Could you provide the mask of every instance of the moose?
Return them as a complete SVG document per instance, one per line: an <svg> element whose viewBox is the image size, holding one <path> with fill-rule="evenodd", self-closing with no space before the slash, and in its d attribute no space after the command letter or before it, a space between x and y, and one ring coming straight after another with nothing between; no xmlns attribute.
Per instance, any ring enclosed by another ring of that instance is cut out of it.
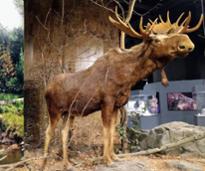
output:
<svg viewBox="0 0 205 171"><path fill-rule="evenodd" d="M49 144L55 128L61 117L63 120L62 136L63 158L64 165L67 169L71 168L71 164L68 162L67 145L69 129L72 127L75 117L80 116L86 116L96 111L101 110L101 114L103 126L104 143L103 158L106 164L111 164L115 160L119 160L113 149L113 143L115 130L118 114L118 110L127 103L131 91L131 87L139 81L147 77L156 70L161 70L162 80L167 85L167 79L165 71L163 69L167 63L178 57L184 57L194 50L194 45L186 33L195 32L201 25L203 21L203 16L202 14L198 22L194 27L190 28L189 24L191 20L191 12L181 23L181 20L184 14L183 12L174 23L171 23L168 12L166 21L164 21L160 15L155 21L150 21L143 27L143 18L141 17L139 25L139 32L135 31L130 24L124 23L121 19L117 11L115 11L115 17L109 17L110 22L117 28L132 37L142 39L141 43L134 46L129 49L123 49L117 48L111 49L102 56L96 60L94 64L87 69L74 73L63 73L56 76L48 85L45 93L45 97L48 109L49 117L49 124L45 133L46 135L45 139L44 154L45 158L43 162L43 167L45 167L46 159L48 154Z"/></svg>

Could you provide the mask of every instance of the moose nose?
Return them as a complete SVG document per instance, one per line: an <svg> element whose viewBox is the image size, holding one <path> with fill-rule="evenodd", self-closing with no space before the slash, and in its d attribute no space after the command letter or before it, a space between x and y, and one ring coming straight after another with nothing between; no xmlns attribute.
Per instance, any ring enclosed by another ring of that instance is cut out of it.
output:
<svg viewBox="0 0 205 171"><path fill-rule="evenodd" d="M192 52L194 49L194 45L193 47L189 47L188 50L190 52Z"/></svg>
<svg viewBox="0 0 205 171"><path fill-rule="evenodd" d="M194 49L194 44L192 43L188 44L179 44L178 49L180 50L178 51L185 52L192 52Z"/></svg>

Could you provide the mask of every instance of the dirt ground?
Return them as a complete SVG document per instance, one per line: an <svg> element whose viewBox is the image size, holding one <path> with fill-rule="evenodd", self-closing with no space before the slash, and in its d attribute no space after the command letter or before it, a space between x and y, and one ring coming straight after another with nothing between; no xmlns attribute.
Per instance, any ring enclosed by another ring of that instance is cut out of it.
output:
<svg viewBox="0 0 205 171"><path fill-rule="evenodd" d="M73 171L182 171L180 170L187 171L205 171L205 159L197 157L190 156L158 155L143 156L133 157L127 157L118 162L114 162L112 166L107 166L103 163L99 157L94 154L91 149L90 153L86 152L79 152L75 153L75 155L71 153L72 157L70 160L73 166ZM39 158L42 154L42 150L36 150L32 152L26 152L26 159L33 159L23 164L16 168L10 169L13 171L36 171L40 170L40 166L42 161L41 159L33 160L35 158ZM46 166L46 171L63 171L63 166L62 160L53 150ZM184 168L180 166L173 167L168 164L171 161L185 162L191 164L192 168ZM0 169L0 171L7 170L5 169Z"/></svg>

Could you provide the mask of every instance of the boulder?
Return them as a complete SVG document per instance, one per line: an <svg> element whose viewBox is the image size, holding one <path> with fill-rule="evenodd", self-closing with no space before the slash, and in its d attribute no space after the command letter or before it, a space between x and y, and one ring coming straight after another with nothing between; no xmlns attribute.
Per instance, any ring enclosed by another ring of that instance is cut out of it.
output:
<svg viewBox="0 0 205 171"><path fill-rule="evenodd" d="M171 168L172 169L176 169L180 171L204 171L203 167L197 164L188 162L187 161L173 160L168 160L170 161L166 161L167 166Z"/></svg>
<svg viewBox="0 0 205 171"><path fill-rule="evenodd" d="M172 122L164 124L163 124L154 128L150 130L146 137L139 143L141 150L145 150L147 149L160 147L167 144L176 142L185 138L195 135L195 136L204 134L205 132L205 127L192 125L187 123L181 122ZM205 157L205 138L203 139L186 143L177 148L167 150L166 153L178 154L182 154L186 153L193 154L199 156Z"/></svg>
<svg viewBox="0 0 205 171"><path fill-rule="evenodd" d="M93 170L95 171L150 171L149 167L151 166L147 165L147 167L144 162L139 162L135 160L129 160L131 161L126 161L116 162L109 166L102 165L98 166Z"/></svg>

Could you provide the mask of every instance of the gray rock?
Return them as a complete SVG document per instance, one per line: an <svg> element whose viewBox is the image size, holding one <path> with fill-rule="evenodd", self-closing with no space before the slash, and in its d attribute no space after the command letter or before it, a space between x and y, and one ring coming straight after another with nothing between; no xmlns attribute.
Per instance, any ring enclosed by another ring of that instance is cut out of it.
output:
<svg viewBox="0 0 205 171"><path fill-rule="evenodd" d="M131 160L132 161L128 161L114 162L111 166L107 166L101 165L102 166L97 166L94 171L151 171L151 169L148 169L144 164L144 163L139 162Z"/></svg>
<svg viewBox="0 0 205 171"><path fill-rule="evenodd" d="M174 169L174 168L179 170L182 171L203 171L203 168L200 166L196 164L184 161L174 160L169 160L171 161L167 161L166 163L168 166L169 167L172 169Z"/></svg>
<svg viewBox="0 0 205 171"><path fill-rule="evenodd" d="M171 122L169 123L163 124L150 130L149 134L148 135L144 140L140 142L140 148L144 150L151 148L153 148L160 147L169 143L173 143L190 136L196 135L200 135L205 133L205 127L197 126L182 122ZM196 155L198 155L204 157L205 155L205 139L203 139L193 142L187 143L177 148L167 151L166 152L166 153L179 154L190 153Z"/></svg>

